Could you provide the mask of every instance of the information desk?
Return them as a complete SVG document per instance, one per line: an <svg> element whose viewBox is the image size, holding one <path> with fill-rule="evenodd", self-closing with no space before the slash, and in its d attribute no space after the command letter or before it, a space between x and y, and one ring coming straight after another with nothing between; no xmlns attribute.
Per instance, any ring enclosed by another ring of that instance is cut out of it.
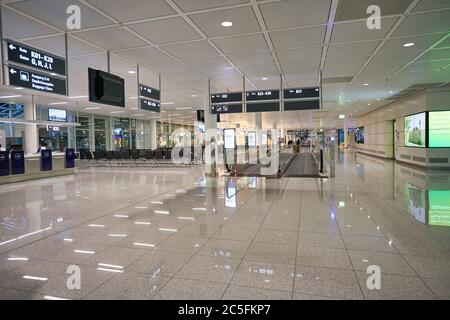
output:
<svg viewBox="0 0 450 320"><path fill-rule="evenodd" d="M65 175L74 174L75 168L70 165L66 165L66 153L52 152L51 167L47 166L42 167L41 153L35 154L29 154L25 155L24 160L24 166L25 166L23 174L14 174L12 168L10 158L10 166L9 175L4 175L0 176L0 184L5 184L9 183L25 181L52 177Z"/></svg>

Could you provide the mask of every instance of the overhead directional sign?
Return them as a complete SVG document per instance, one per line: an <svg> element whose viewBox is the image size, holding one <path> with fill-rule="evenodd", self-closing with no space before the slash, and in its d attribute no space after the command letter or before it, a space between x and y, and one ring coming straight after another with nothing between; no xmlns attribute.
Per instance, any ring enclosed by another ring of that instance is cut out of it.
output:
<svg viewBox="0 0 450 320"><path fill-rule="evenodd" d="M250 91L246 93L247 99L247 101L260 101L275 100L279 100L280 97L279 90L266 90L262 91Z"/></svg>
<svg viewBox="0 0 450 320"><path fill-rule="evenodd" d="M7 45L8 59L9 62L18 63L31 67L39 69L51 73L53 73L64 76L66 75L66 64L65 59L47 53L24 45L9 41L7 41Z"/></svg>
<svg viewBox="0 0 450 320"><path fill-rule="evenodd" d="M211 113L213 114L217 114L236 113L242 113L243 111L243 109L242 104L232 104L230 105L212 105L211 108Z"/></svg>
<svg viewBox="0 0 450 320"><path fill-rule="evenodd" d="M36 90L49 93L53 93L57 94L66 95L66 82L65 80L50 76L44 73L36 72L23 68L19 68L15 66L8 66L9 80L9 84L13 86L22 87Z"/></svg>
<svg viewBox="0 0 450 320"><path fill-rule="evenodd" d="M243 99L242 92L234 92L232 93L220 93L212 94L211 97L211 102L212 104L229 103L238 102L242 102Z"/></svg>
<svg viewBox="0 0 450 320"><path fill-rule="evenodd" d="M139 86L140 96L158 101L160 101L160 91L145 85L141 84L139 84Z"/></svg>
<svg viewBox="0 0 450 320"><path fill-rule="evenodd" d="M313 87L315 88L296 88L288 89L284 90L284 99L294 99L313 98L319 98L320 96L320 91L318 87Z"/></svg>
<svg viewBox="0 0 450 320"><path fill-rule="evenodd" d="M160 112L160 102L158 102L146 99L141 98L140 101L140 106L142 110L145 110L155 112Z"/></svg>
<svg viewBox="0 0 450 320"><path fill-rule="evenodd" d="M268 102L270 103L264 102L266 103L255 103L247 104L247 112L275 112L280 111L280 106L279 102Z"/></svg>

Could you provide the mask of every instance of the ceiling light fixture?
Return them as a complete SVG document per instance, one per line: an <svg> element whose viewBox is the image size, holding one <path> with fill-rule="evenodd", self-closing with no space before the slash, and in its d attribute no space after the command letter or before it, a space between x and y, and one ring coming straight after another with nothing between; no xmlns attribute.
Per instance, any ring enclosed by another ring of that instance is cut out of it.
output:
<svg viewBox="0 0 450 320"><path fill-rule="evenodd" d="M102 108L99 107L83 107L84 110L98 110Z"/></svg>
<svg viewBox="0 0 450 320"><path fill-rule="evenodd" d="M161 105L172 105L176 103L174 102L163 102L165 103L161 103Z"/></svg>
<svg viewBox="0 0 450 320"><path fill-rule="evenodd" d="M267 77L263 77L262 80L265 81L269 79Z"/></svg>
<svg viewBox="0 0 450 320"><path fill-rule="evenodd" d="M4 99L15 98L22 97L22 95L10 95L8 96L0 96L0 99Z"/></svg>
<svg viewBox="0 0 450 320"><path fill-rule="evenodd" d="M88 98L88 96L72 96L67 98L71 99L75 99Z"/></svg>
<svg viewBox="0 0 450 320"><path fill-rule="evenodd" d="M221 24L221 26L227 28L233 26L233 22L229 21L223 21Z"/></svg>
<svg viewBox="0 0 450 320"><path fill-rule="evenodd" d="M65 105L68 103L66 102L56 102L52 103L50 103L48 104L52 106L55 105Z"/></svg>
<svg viewBox="0 0 450 320"><path fill-rule="evenodd" d="M126 112L124 111L114 111L110 112L111 114L124 113Z"/></svg>
<svg viewBox="0 0 450 320"><path fill-rule="evenodd" d="M409 43L407 43L403 44L403 47L410 47L415 45L415 43L411 42Z"/></svg>
<svg viewBox="0 0 450 320"><path fill-rule="evenodd" d="M21 87L16 87L15 90L22 90L25 88Z"/></svg>
<svg viewBox="0 0 450 320"><path fill-rule="evenodd" d="M135 71L131 70L127 72L130 74L134 74L137 72Z"/></svg>
<svg viewBox="0 0 450 320"><path fill-rule="evenodd" d="M368 83L364 83L363 86L368 86L369 84Z"/></svg>

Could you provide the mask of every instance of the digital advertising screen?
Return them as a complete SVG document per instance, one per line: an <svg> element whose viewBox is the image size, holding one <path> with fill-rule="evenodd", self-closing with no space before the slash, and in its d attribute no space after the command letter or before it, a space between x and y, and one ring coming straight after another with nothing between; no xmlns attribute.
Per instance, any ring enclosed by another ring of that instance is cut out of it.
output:
<svg viewBox="0 0 450 320"><path fill-rule="evenodd" d="M431 148L450 147L450 111L439 111L435 112L429 112L429 147Z"/></svg>
<svg viewBox="0 0 450 320"><path fill-rule="evenodd" d="M225 149L234 149L235 147L235 130L233 129L225 129L224 132L224 145Z"/></svg>
<svg viewBox="0 0 450 320"><path fill-rule="evenodd" d="M261 136L261 146L267 146L268 140L267 133L262 133Z"/></svg>
<svg viewBox="0 0 450 320"><path fill-rule="evenodd" d="M256 145L256 132L248 132L248 146L251 147L255 147Z"/></svg>
<svg viewBox="0 0 450 320"><path fill-rule="evenodd" d="M440 226L450 226L450 190L428 190L429 210L429 225Z"/></svg>
<svg viewBox="0 0 450 320"><path fill-rule="evenodd" d="M360 144L364 144L365 142L365 134L364 127L358 127L360 128L356 128L355 133L355 139L356 143Z"/></svg>
<svg viewBox="0 0 450 320"><path fill-rule="evenodd" d="M426 112L417 114L412 115L404 117L404 143L405 147L415 147L426 148Z"/></svg>
<svg viewBox="0 0 450 320"><path fill-rule="evenodd" d="M62 122L67 122L67 115L66 110L56 109L48 109L48 119L49 121Z"/></svg>
<svg viewBox="0 0 450 320"><path fill-rule="evenodd" d="M405 185L405 209L418 221L422 223L426 224L426 199L424 190L413 185L409 183Z"/></svg>

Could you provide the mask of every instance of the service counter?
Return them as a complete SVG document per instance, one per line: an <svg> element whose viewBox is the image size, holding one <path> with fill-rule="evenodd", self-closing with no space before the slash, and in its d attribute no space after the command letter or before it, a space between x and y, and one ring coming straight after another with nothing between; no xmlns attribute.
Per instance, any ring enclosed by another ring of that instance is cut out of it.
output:
<svg viewBox="0 0 450 320"><path fill-rule="evenodd" d="M23 151L13 151L10 153L0 152L0 184L4 184L39 179L74 174L76 165L75 153L73 149L68 149L65 153L53 152L50 150L43 150L37 154L30 154L24 155Z"/></svg>

